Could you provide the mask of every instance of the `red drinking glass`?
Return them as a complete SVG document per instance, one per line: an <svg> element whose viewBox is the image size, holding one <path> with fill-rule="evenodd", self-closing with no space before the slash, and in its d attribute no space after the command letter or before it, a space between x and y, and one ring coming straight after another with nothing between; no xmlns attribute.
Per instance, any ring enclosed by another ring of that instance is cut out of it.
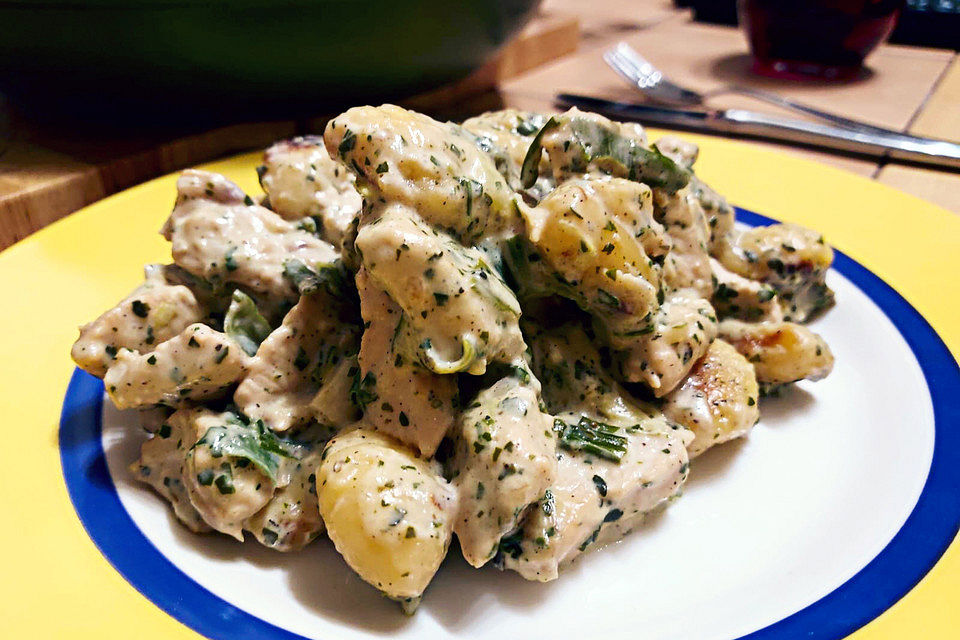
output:
<svg viewBox="0 0 960 640"><path fill-rule="evenodd" d="M858 74L865 58L893 29L906 0L738 0L740 23L746 31L753 56L753 71L759 74L781 78L847 79Z"/></svg>

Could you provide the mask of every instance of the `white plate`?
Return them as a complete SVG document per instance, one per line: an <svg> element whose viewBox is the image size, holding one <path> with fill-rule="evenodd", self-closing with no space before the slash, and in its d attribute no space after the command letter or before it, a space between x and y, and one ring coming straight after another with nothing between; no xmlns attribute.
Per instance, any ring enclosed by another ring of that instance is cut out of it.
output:
<svg viewBox="0 0 960 640"><path fill-rule="evenodd" d="M218 535L197 536L177 524L163 500L132 479L125 467L136 458L142 436L130 417L103 403L102 442L111 476L124 510L159 553L203 588L240 610L289 632L314 639L389 637L548 638L636 637L691 640L736 638L764 628L827 596L868 564L900 530L922 492L934 449L934 414L930 394L917 359L897 328L871 299L839 273L829 273L839 304L812 327L826 338L836 357L836 369L824 382L800 384L780 397L761 401L761 422L745 440L722 445L695 460L682 498L621 542L582 556L552 584L529 583L509 572L470 569L454 549L431 585L417 614L410 619L354 575L325 539L296 554L278 554L250 541L242 545Z"/></svg>

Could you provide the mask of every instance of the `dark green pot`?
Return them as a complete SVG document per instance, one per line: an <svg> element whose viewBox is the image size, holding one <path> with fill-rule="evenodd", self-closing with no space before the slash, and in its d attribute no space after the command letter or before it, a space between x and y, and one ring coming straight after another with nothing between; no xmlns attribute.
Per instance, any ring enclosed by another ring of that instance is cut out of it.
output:
<svg viewBox="0 0 960 640"><path fill-rule="evenodd" d="M161 118L247 114L291 116L368 101L402 97L462 77L488 59L528 18L540 0L366 0L362 2L327 0L234 0L230 1L162 0L0 0L0 92L28 108L108 116L131 115L130 111Z"/></svg>

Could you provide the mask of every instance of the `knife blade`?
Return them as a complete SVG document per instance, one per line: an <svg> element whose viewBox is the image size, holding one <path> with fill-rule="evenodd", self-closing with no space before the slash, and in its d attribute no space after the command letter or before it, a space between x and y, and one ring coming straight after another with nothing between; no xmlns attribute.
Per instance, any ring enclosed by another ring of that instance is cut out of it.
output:
<svg viewBox="0 0 960 640"><path fill-rule="evenodd" d="M960 169L960 145L952 142L903 134L858 130L739 109L715 109L693 110L614 101L596 97L565 93L559 93L556 102L567 107L573 106L603 114L616 119L640 121L649 124L675 126L703 131L771 139L856 153Z"/></svg>

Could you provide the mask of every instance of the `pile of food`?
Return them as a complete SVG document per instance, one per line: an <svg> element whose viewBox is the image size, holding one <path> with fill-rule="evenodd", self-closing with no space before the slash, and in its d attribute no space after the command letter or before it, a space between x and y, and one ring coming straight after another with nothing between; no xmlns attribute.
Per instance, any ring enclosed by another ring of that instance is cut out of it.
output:
<svg viewBox="0 0 960 640"><path fill-rule="evenodd" d="M385 104L351 109L329 122L322 136L283 141L268 149L258 173L266 196L254 199L221 175L186 170L177 182L177 202L161 233L171 242L172 264L147 266L145 283L82 330L71 355L81 368L103 379L108 396L119 409L138 409L151 436L130 470L170 502L178 518L194 532L218 531L242 540L245 532L280 552L299 549L326 533L346 561L364 580L413 611L456 535L466 562L514 570L529 580L548 581L582 552L619 539L681 493L693 458L714 445L745 435L758 422L760 394L798 380L818 380L830 372L834 359L822 338L800 324L833 303L825 278L833 253L820 235L789 223L745 230L734 226L734 210L692 171L698 148L673 137L649 143L643 128L575 110L551 117L506 109L453 124Z"/></svg>

